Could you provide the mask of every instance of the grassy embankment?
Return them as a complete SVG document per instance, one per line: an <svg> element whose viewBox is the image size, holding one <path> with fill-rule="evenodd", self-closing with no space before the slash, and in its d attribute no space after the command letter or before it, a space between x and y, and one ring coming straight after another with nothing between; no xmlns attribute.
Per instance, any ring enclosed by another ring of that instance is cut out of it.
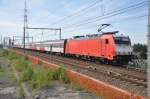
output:
<svg viewBox="0 0 150 99"><path fill-rule="evenodd" d="M27 61L25 57L16 55L15 53L9 52L5 50L4 50L2 51L1 52L1 56L5 57L6 58L10 61L12 66L14 66L14 67L19 74L20 76L20 80L18 81L19 83L24 82L25 82L29 83L29 87L30 86L32 90L34 90L46 87L51 85L51 81L56 80L61 82L62 83L68 83L70 82L66 76L65 72L66 70L62 65L59 69L53 70L50 69L46 70L41 67L43 66L33 66L33 64L28 61ZM24 96L23 91L22 87L21 89L20 87L20 95L23 96Z"/></svg>

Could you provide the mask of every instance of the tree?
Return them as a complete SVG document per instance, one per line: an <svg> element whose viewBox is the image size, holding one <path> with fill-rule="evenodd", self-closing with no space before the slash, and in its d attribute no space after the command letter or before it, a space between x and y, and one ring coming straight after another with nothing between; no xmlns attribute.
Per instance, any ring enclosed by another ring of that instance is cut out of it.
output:
<svg viewBox="0 0 150 99"><path fill-rule="evenodd" d="M142 44L138 43L139 44L134 44L133 47L133 51L134 53L138 53L139 54L141 58L146 59L147 59L147 45L146 44Z"/></svg>

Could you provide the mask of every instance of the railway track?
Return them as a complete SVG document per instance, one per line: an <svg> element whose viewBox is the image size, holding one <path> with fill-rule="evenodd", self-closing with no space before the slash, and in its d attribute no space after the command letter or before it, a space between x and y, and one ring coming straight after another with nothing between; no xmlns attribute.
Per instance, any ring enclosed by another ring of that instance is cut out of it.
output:
<svg viewBox="0 0 150 99"><path fill-rule="evenodd" d="M103 75L104 76L103 80L110 83L112 83L108 80L113 79L117 81L115 84L112 85L117 85L118 82L120 81L124 83L128 83L126 87L131 87L129 86L134 85L130 88L125 88L126 89L130 90L134 92L136 92L135 90L143 89L144 93L143 91L144 94L141 94L145 96L147 94L145 93L147 86L147 82L146 73L143 73L126 69L124 68L112 66L106 65L102 65L95 63L73 59L68 58L54 55L50 55L45 53L36 52L26 51L26 53L30 54L43 59L46 60L48 60L53 63L56 64L60 65L61 64L65 65L68 68L87 74L97 79L100 79L100 81L102 77L99 77ZM132 90L132 87L140 87L138 88L133 88ZM119 85L120 87L124 89L124 87L123 87ZM106 80L105 77L108 77ZM20 51L22 51L21 49ZM139 93L141 93L140 91Z"/></svg>
<svg viewBox="0 0 150 99"><path fill-rule="evenodd" d="M86 63L85 64L81 64L76 62L72 62L72 60L65 60L61 58L55 57L53 56L54 59L52 60L55 61L56 64L60 63L63 63L64 65L73 66L79 67L83 69L85 69L89 71L95 72L99 74L103 74L109 76L119 79L130 82L134 84L138 84L136 85L147 87L147 79L143 77L140 77L136 75L126 74L128 73L123 73L111 70L107 68L108 69L104 68L106 69L102 68L99 68L95 66L92 65L92 66ZM42 57L44 56L46 59L50 57L48 56L50 55L42 54L39 56ZM57 63L56 62L57 60Z"/></svg>

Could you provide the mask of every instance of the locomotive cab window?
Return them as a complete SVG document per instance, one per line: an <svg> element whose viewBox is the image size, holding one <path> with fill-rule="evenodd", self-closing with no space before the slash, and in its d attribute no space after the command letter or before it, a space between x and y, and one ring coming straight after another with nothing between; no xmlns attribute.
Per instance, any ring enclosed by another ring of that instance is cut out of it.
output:
<svg viewBox="0 0 150 99"><path fill-rule="evenodd" d="M115 37L115 43L118 44L123 44L130 45L131 43L129 37Z"/></svg>
<svg viewBox="0 0 150 99"><path fill-rule="evenodd" d="M105 39L105 43L108 44L109 44L109 40L107 39Z"/></svg>

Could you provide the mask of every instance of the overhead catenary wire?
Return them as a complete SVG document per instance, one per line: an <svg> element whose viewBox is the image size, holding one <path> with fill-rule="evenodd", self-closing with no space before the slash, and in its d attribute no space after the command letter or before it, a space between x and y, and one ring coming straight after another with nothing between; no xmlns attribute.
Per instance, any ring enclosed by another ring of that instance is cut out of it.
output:
<svg viewBox="0 0 150 99"><path fill-rule="evenodd" d="M106 19L119 15L124 13L125 12L121 12L119 13L108 16L106 16L100 19L95 20L90 22L80 24L75 26L76 28L79 27L84 27L82 26L87 25L91 23L92 23ZM140 7L142 7L141 5ZM128 11L124 11L126 12ZM72 28L73 28L73 27L72 26Z"/></svg>
<svg viewBox="0 0 150 99"><path fill-rule="evenodd" d="M96 9L100 8L99 5L101 3L102 5L101 6L103 5L103 2L104 0L96 0L96 1L94 0L93 2L95 3L92 3L92 4L81 9L81 10L79 10L72 14L65 17L64 17L57 21L52 24L49 25L54 25L57 24L57 25L65 21L65 20L70 20L70 19L77 17L77 18L83 16L89 11L92 10L95 11ZM105 3L107 3L107 5L110 3L111 0L109 0L109 3L108 0L107 0L107 2L106 2L106 0L105 0ZM104 9L105 9L105 6L104 6ZM140 0L141 2L142 0ZM94 2L95 1L95 2ZM133 2L132 2L133 3ZM96 8L95 8L96 7ZM102 10L102 9L101 9ZM103 14L104 15L104 14ZM77 16L78 16L78 17ZM62 24L61 25L62 25Z"/></svg>
<svg viewBox="0 0 150 99"><path fill-rule="evenodd" d="M140 15L135 17L126 18L121 20L118 20L114 22L109 22L112 23L118 23L119 21L119 23L123 21L136 20L140 18L147 17L149 15L146 14L142 14L144 15ZM84 27L79 28L75 28L71 30L65 31L64 32L70 33L75 31L89 29L94 28L100 24L94 24L96 25L92 25Z"/></svg>
<svg viewBox="0 0 150 99"><path fill-rule="evenodd" d="M89 10L90 8L94 6L100 2L104 1L102 0L94 0L94 3L93 3L88 6L81 9L77 11L72 14L65 17L64 17L56 22L55 22L50 25L54 25L61 22L65 21L67 19L71 18L75 16L77 16L85 11Z"/></svg>
<svg viewBox="0 0 150 99"><path fill-rule="evenodd" d="M114 16L124 13L130 10L139 8L144 6L147 5L148 1L143 1L145 2L141 2L127 7L123 8L120 9L106 14L103 16L98 16L94 18L88 19L85 20L81 22L80 20L80 24L74 23L76 24L67 24L67 25L61 28L66 28L64 29L69 28L76 27L91 23L95 22L96 21L100 20Z"/></svg>

